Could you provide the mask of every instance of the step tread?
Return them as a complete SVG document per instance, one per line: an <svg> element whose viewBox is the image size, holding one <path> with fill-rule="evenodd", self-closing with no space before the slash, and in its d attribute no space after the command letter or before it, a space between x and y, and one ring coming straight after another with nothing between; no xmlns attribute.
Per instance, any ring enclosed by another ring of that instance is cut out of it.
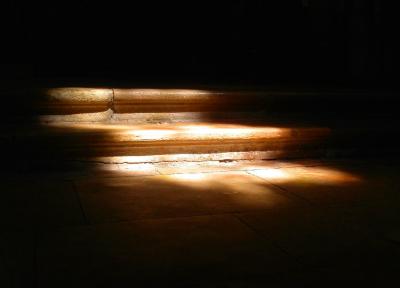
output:
<svg viewBox="0 0 400 288"><path fill-rule="evenodd" d="M227 111L249 111L266 110L270 112L275 111L317 111L321 109L327 111L326 107L330 107L330 110L341 110L347 107L354 108L367 101L373 103L374 111L380 107L390 107L398 97L394 97L392 93L381 92L351 91L326 91L300 90L296 91L276 90L228 90L218 89L214 90L200 89L144 89L98 88L64 87L65 88L42 89L34 99L38 100L37 111L41 114L58 114L81 113L100 112L111 108L114 112L121 113L150 112L172 112Z"/></svg>
<svg viewBox="0 0 400 288"><path fill-rule="evenodd" d="M69 137L88 137L95 141L97 136L99 140L107 142L149 142L154 141L171 142L194 141L206 141L241 140L239 141L278 139L296 137L323 136L329 134L330 129L323 127L285 127L262 125L249 125L227 124L202 123L147 124L139 125L130 124L93 123L55 123L19 133L20 136L37 137L42 137L51 136L55 139L62 135ZM113 139L106 139L108 137Z"/></svg>

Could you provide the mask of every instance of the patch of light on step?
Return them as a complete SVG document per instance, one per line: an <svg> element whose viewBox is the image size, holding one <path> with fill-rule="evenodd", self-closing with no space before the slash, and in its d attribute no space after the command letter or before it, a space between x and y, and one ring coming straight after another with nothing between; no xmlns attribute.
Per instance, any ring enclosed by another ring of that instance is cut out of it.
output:
<svg viewBox="0 0 400 288"><path fill-rule="evenodd" d="M94 160L106 163L133 163L131 164L140 163L172 162L203 161L223 161L227 159L232 160L250 160L271 159L278 158L282 152L278 151L250 151L246 152L232 152L210 153L206 153L178 154L171 154L153 155L123 156L119 156L99 157Z"/></svg>
<svg viewBox="0 0 400 288"><path fill-rule="evenodd" d="M153 129L142 126L133 127L125 133L131 137L122 137L124 141L131 140L203 140L234 139L263 138L270 138L285 137L290 134L291 129L270 127L248 127L240 125L225 125L211 124L209 125L175 125L172 127L167 127L164 129Z"/></svg>
<svg viewBox="0 0 400 288"><path fill-rule="evenodd" d="M224 126L220 125L185 125L180 128L187 133L195 135L204 136L208 135L219 136L242 136L244 137L249 136L256 132L257 128L245 128L235 125L229 125ZM273 128L270 128L269 131L277 131Z"/></svg>
<svg viewBox="0 0 400 288"><path fill-rule="evenodd" d="M138 172L138 174L149 172L153 173L152 174L156 173L155 167L153 164L145 163L141 163L137 164L118 164L119 166L120 171L134 172Z"/></svg>
<svg viewBox="0 0 400 288"><path fill-rule="evenodd" d="M150 130L136 130L130 131L127 133L133 136L133 140L135 139L140 140L158 140L168 138L173 138L174 135L176 135L176 131L172 130L166 130L168 129L163 130L159 129L158 130L152 129L148 129Z"/></svg>
<svg viewBox="0 0 400 288"><path fill-rule="evenodd" d="M62 121L58 122L56 121L52 121L41 123L47 126L62 128L65 128L72 131L74 130L79 131L79 130L94 131L98 130L99 131L107 131L107 130L111 131L126 130L128 126L122 125L118 125L107 123L96 122L92 122L88 120L88 121L79 122L69 121ZM92 114L96 114L94 113L87 113L83 115ZM72 114L71 116L78 115L76 114ZM56 115L51 115L54 116Z"/></svg>
<svg viewBox="0 0 400 288"><path fill-rule="evenodd" d="M111 119L113 113L111 109L102 112L82 113L73 114L59 115L39 115L39 122L43 124L47 124L55 126L59 123L65 123L88 122L94 122L91 127L94 128L96 127L96 122L105 122ZM70 123L69 126L73 126Z"/></svg>
<svg viewBox="0 0 400 288"><path fill-rule="evenodd" d="M198 97L205 98L213 94L217 94L217 92L211 92L206 90L190 89L155 89L139 88L134 89L116 89L117 94L123 99L147 97L155 96L156 98L167 96L168 98L176 96L180 98L180 99L185 98Z"/></svg>
<svg viewBox="0 0 400 288"><path fill-rule="evenodd" d="M113 89L92 88L70 87L64 87L62 88L53 88L45 90L46 97L50 100L62 102L108 102L112 100L113 94Z"/></svg>

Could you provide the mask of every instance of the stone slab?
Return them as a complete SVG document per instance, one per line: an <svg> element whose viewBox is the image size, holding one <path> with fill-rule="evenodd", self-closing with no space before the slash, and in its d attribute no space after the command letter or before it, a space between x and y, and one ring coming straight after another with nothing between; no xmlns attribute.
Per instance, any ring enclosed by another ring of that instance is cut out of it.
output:
<svg viewBox="0 0 400 288"><path fill-rule="evenodd" d="M270 173L268 169L264 170L252 171L250 173L264 179L294 194L318 205L341 206L345 206L351 209L357 206L370 206L388 203L400 203L399 194L399 184L397 180L397 171L396 167L387 167L371 165L366 162L362 165L353 165L349 164L333 162L322 166L285 168L281 169L279 174Z"/></svg>
<svg viewBox="0 0 400 288"><path fill-rule="evenodd" d="M260 232L289 254L295 257L302 263L311 267L316 267L325 268L340 265L347 259L357 265L357 255L365 253L368 248L372 251L382 248L387 256L391 252L387 245L382 241L375 241L374 235L368 230L356 225L357 222L348 222L341 212L334 209L326 209L308 204L302 205L290 206L275 210L254 212L252 213L242 213L237 216L256 231ZM354 259L350 258L354 255Z"/></svg>
<svg viewBox="0 0 400 288"><path fill-rule="evenodd" d="M265 284L271 282L274 274L293 270L297 266L292 259L280 251L232 216L204 216L186 218L139 221L59 230L41 234L38 250L38 283L40 287L101 287L133 285L152 287L167 285L175 287L203 287L211 283L223 287L231 285L255 283L261 280Z"/></svg>
<svg viewBox="0 0 400 288"><path fill-rule="evenodd" d="M38 227L53 227L83 224L84 220L80 206L78 196L71 182L59 180L49 179L42 181L32 178L31 180L23 181L17 179L8 181L2 181L3 198L0 204L1 222L3 229L7 230L9 229L13 230L23 228L27 226Z"/></svg>
<svg viewBox="0 0 400 288"><path fill-rule="evenodd" d="M294 200L287 197L278 190L263 180L243 172L222 172L220 173L194 173L140 177L128 177L89 179L76 182L84 210L90 223L101 223L132 220L136 219L182 217L200 215L231 213L242 211L251 211L265 209L277 209L283 205L288 205Z"/></svg>

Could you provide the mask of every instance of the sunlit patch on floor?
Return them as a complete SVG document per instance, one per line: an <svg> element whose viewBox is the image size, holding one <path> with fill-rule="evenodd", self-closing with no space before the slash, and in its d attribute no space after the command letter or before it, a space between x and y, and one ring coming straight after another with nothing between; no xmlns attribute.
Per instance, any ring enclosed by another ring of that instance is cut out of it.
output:
<svg viewBox="0 0 400 288"><path fill-rule="evenodd" d="M115 157L107 159L102 159L113 165L118 164L120 168L117 172L122 172L142 173L150 171L153 173L168 175L173 175L172 179L185 180L189 182L195 182L208 181L213 172L240 171L246 172L258 178L278 184L281 183L306 183L322 185L338 185L350 183L358 183L364 180L357 175L332 167L319 165L317 166L309 166L296 162L287 162L252 160L224 161L186 161L178 158L168 158L170 155L152 155L154 156L137 156ZM196 154L179 155L187 159L191 156L196 158ZM233 179L226 179L227 183ZM177 155L171 155L173 157L177 157Z"/></svg>
<svg viewBox="0 0 400 288"><path fill-rule="evenodd" d="M325 167L293 167L295 168L270 169L250 170L249 173L267 180L272 180L277 183L298 182L306 182L314 184L322 184L337 185L349 183L356 183L361 181L361 178L348 172L337 170L333 168Z"/></svg>
<svg viewBox="0 0 400 288"><path fill-rule="evenodd" d="M290 180L290 173L287 172L282 169L270 168L265 168L267 169L257 170L250 170L250 173L263 178L265 179L272 180L286 181Z"/></svg>
<svg viewBox="0 0 400 288"><path fill-rule="evenodd" d="M230 162L228 166L223 163L215 161L213 163L207 162L191 162L187 163L183 162L171 163L146 163L138 164L120 163L118 172L114 170L115 176L134 176L159 175L160 170L163 176L161 179L167 183L205 191L218 188L232 193L256 194L265 192L265 187L271 184L299 184L306 183L310 185L321 185L338 186L362 182L362 178L347 172L336 169L332 167L309 167L298 164L296 167L280 168L273 167L274 162L265 161L264 165L260 163L254 165L249 161L240 161ZM173 163L173 170L169 169ZM255 165L259 169L254 169ZM212 170L209 170L211 164Z"/></svg>
<svg viewBox="0 0 400 288"><path fill-rule="evenodd" d="M206 177L207 176L203 173L185 173L181 174L174 174L170 176L174 179L189 181L194 181L196 182L204 180Z"/></svg>
<svg viewBox="0 0 400 288"><path fill-rule="evenodd" d="M244 201L250 203L255 203L259 200L265 201L265 199L260 197L276 192L273 187L269 186L267 182L259 178L251 176L244 171L227 171L223 172L203 173L187 173L166 175L162 178L166 184L179 185L179 186L194 189L203 193L215 193L215 191L220 191L219 193L233 196L236 195L240 195L240 201ZM277 200L271 195L267 202L272 205ZM232 201L236 201L233 198Z"/></svg>

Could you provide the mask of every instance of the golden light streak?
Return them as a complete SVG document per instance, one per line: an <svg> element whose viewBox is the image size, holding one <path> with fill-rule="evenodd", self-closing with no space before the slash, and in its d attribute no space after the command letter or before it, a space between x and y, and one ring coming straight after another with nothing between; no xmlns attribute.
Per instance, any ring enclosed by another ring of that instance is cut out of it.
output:
<svg viewBox="0 0 400 288"><path fill-rule="evenodd" d="M201 181L205 179L206 177L207 176L203 174L205 173L185 173L181 174L174 174L170 176L174 179L190 181Z"/></svg>
<svg viewBox="0 0 400 288"><path fill-rule="evenodd" d="M182 163L183 160L185 164L186 163L197 163L207 161L223 161L227 159L231 161L244 160L254 160L267 159L271 157L271 155L277 155L272 152L268 151L251 151L247 152L233 152L211 153L187 154L167 154L155 155L133 156L119 156L101 157L97 158L98 161L106 163L152 163L163 162ZM262 169L262 166L254 166L254 169Z"/></svg>
<svg viewBox="0 0 400 288"><path fill-rule="evenodd" d="M221 94L215 91L202 90L192 89L147 89L116 89L114 90L117 100L128 101L128 100L135 101L145 100L146 101L158 101L162 100L175 101L186 101L193 102L211 100L215 98L213 96Z"/></svg>
<svg viewBox="0 0 400 288"><path fill-rule="evenodd" d="M47 89L45 93L47 98L50 100L62 102L108 102L112 100L113 94L113 89L92 88L70 87L64 87L62 88L57 88Z"/></svg>
<svg viewBox="0 0 400 288"><path fill-rule="evenodd" d="M144 124L140 125L130 124L92 123L70 123L66 122L62 123L52 122L43 125L54 127L63 128L73 131L77 131L110 132L110 136L115 140L126 141L149 140L212 140L235 139L274 139L284 137L289 137L294 129L267 126L255 127L243 125L223 124L208 123L200 124L194 124L188 125L183 123L175 124Z"/></svg>
<svg viewBox="0 0 400 288"><path fill-rule="evenodd" d="M265 179L274 180L286 181L290 180L290 174L286 171L282 169L270 168L265 168L261 170L253 170L254 167L249 167L250 170L248 171L253 174ZM257 168L260 169L261 169L261 167Z"/></svg>
<svg viewBox="0 0 400 288"><path fill-rule="evenodd" d="M327 167L295 167L291 168L269 169L250 170L249 173L267 180L271 180L275 183L290 183L288 182L302 183L306 182L306 183L322 185L330 185L352 183L360 182L362 180L360 178L347 172Z"/></svg>
<svg viewBox="0 0 400 288"><path fill-rule="evenodd" d="M144 130L133 130L128 132L128 134L132 136L132 140L154 140L169 139L174 138L175 134L176 136L176 131L172 130L162 129L148 129Z"/></svg>
<svg viewBox="0 0 400 288"><path fill-rule="evenodd" d="M266 127L248 127L240 125L205 124L199 125L183 125L175 124L177 125L161 126L163 125L156 126L136 125L127 130L125 136L121 136L124 141L129 140L196 140L227 139L233 139L268 138L268 139L289 136L291 129L286 128ZM153 129L153 127L158 127L161 129Z"/></svg>
<svg viewBox="0 0 400 288"><path fill-rule="evenodd" d="M279 168L269 167L275 163L263 160L264 164L254 165L249 161L236 161L229 163L221 163L217 161L210 161L206 162L185 162L144 164L147 170L152 166L163 174L169 176L166 181L178 181L180 185L193 186L206 189L210 185L215 186L219 186L239 192L248 193L257 193L263 190L262 186L269 183L280 184L297 184L306 183L310 185L324 185L337 186L354 183L359 183L363 180L356 175L330 167L316 166L318 167L310 167L299 165L296 167ZM247 173L256 177L252 177L246 182L242 183L240 179L232 178L231 173ZM123 164L127 167L131 166L130 172L136 169L140 169L141 166L137 164ZM224 173L228 173L228 176L224 177ZM213 175L218 175L217 179Z"/></svg>

